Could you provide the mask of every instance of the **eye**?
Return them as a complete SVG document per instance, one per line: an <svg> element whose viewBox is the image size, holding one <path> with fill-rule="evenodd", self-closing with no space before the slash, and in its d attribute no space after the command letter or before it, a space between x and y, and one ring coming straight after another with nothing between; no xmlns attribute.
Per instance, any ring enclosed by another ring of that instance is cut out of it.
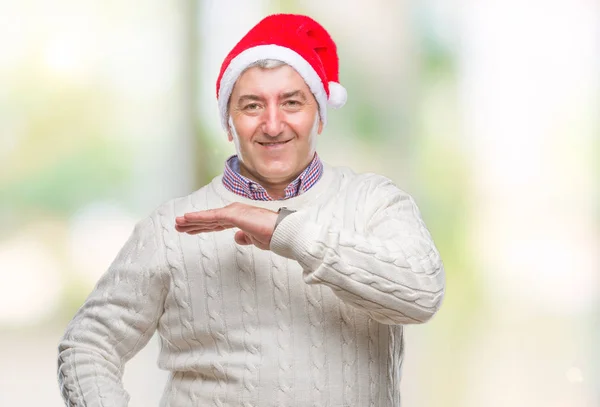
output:
<svg viewBox="0 0 600 407"><path fill-rule="evenodd" d="M299 101L295 100L289 100L285 102L284 105L290 107L297 107L301 105L301 103Z"/></svg>
<svg viewBox="0 0 600 407"><path fill-rule="evenodd" d="M257 103L251 103L249 104L244 106L244 110L256 110L260 108L260 105Z"/></svg>

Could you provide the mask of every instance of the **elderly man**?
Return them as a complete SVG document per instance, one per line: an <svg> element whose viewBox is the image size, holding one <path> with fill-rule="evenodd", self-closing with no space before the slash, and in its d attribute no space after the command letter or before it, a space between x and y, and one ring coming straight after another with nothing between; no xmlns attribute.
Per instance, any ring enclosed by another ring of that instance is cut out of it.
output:
<svg viewBox="0 0 600 407"><path fill-rule="evenodd" d="M326 123L327 103L340 108L347 96L339 82L336 46L324 28L307 16L275 15L265 18L240 41L225 59L216 85L222 123L238 154L227 160L223 174L193 194L166 203L137 225L133 234L68 327L59 347L59 382L67 406L126 406L129 399L121 380L125 363L158 331L161 345L158 366L170 372L161 406L319 406L386 407L399 405L400 371L403 355L403 325L427 322L440 307L445 281L441 260L413 199L382 175L353 173L350 169L330 167L319 159L314 146Z"/></svg>

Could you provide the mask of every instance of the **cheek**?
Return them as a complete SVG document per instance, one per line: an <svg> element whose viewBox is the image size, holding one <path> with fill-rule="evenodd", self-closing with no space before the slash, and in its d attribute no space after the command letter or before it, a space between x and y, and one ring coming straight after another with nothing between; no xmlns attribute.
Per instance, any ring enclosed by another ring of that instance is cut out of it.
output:
<svg viewBox="0 0 600 407"><path fill-rule="evenodd" d="M252 137L256 129L255 125L247 120L238 120L235 125L236 134L239 142L244 143L248 142Z"/></svg>
<svg viewBox="0 0 600 407"><path fill-rule="evenodd" d="M293 121L291 120L288 122L292 130L303 140L307 140L310 136L314 121L312 120L308 120L305 118L300 119L302 120L297 120Z"/></svg>
<svg viewBox="0 0 600 407"><path fill-rule="evenodd" d="M318 119L318 116L311 115L308 117L302 117L300 121L297 118L295 122L290 122L290 125L295 133L299 136L300 140L304 142L310 143L318 131L318 127L320 122Z"/></svg>

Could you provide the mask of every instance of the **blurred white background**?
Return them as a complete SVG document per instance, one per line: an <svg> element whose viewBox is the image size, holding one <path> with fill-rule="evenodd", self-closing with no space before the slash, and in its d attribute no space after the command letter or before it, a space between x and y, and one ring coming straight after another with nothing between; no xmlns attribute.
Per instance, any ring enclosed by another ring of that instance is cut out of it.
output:
<svg viewBox="0 0 600 407"><path fill-rule="evenodd" d="M323 24L339 45L341 82L349 91L348 105L331 113L329 125L319 141L319 153L327 163L386 174L415 197L445 262L448 282L442 310L428 325L407 327L406 358L403 367L403 406L486 407L594 407L600 405L600 188L599 141L600 3L591 0L367 1L248 1L220 0L158 2L0 0L0 406L62 406L56 378L57 343L66 325L139 220L164 200L190 193L221 172L224 160L235 151L219 127L215 83L222 60L240 37L265 15L275 12L307 13ZM156 368L157 348L155 339L126 366L125 381L132 407L157 405L166 375Z"/></svg>

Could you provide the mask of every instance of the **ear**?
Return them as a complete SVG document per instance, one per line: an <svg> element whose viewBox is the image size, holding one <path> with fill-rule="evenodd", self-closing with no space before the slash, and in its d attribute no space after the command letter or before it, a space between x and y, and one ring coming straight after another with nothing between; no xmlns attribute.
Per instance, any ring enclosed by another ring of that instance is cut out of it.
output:
<svg viewBox="0 0 600 407"><path fill-rule="evenodd" d="M231 115L228 114L228 116L229 116L227 121L228 125L228 128L227 133L229 142L232 142L233 140L232 130L233 125L233 121Z"/></svg>
<svg viewBox="0 0 600 407"><path fill-rule="evenodd" d="M319 136L322 132L323 128L323 123L319 117L318 135L319 133Z"/></svg>

